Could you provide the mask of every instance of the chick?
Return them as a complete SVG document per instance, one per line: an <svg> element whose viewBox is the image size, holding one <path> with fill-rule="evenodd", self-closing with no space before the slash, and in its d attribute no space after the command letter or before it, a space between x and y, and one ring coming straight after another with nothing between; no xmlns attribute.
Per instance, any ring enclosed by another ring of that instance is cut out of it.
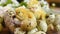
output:
<svg viewBox="0 0 60 34"><path fill-rule="evenodd" d="M40 3L42 8L46 9L44 10L49 10L49 3L48 5L47 1L41 0Z"/></svg>
<svg viewBox="0 0 60 34"><path fill-rule="evenodd" d="M38 30L39 29L35 28L30 31L29 30L27 34L32 34L38 31Z"/></svg>
<svg viewBox="0 0 60 34"><path fill-rule="evenodd" d="M49 24L48 27L47 31L53 31L54 29L54 25L53 24Z"/></svg>
<svg viewBox="0 0 60 34"><path fill-rule="evenodd" d="M14 32L14 34L25 34L26 32L25 31L21 31L21 29L20 28L16 28Z"/></svg>
<svg viewBox="0 0 60 34"><path fill-rule="evenodd" d="M39 10L35 12L34 13L35 17L40 20L40 18L43 20L45 20L46 12L43 11L45 10L40 9L42 10Z"/></svg>
<svg viewBox="0 0 60 34"><path fill-rule="evenodd" d="M57 31L60 31L60 15L56 15L55 22L54 21L54 26Z"/></svg>
<svg viewBox="0 0 60 34"><path fill-rule="evenodd" d="M47 24L45 20L40 20L40 24L39 22L37 27L39 31L42 31L47 32L47 28L48 28Z"/></svg>
<svg viewBox="0 0 60 34"><path fill-rule="evenodd" d="M60 26L60 15L56 15L55 22L54 24L57 25L59 24Z"/></svg>
<svg viewBox="0 0 60 34"><path fill-rule="evenodd" d="M57 25L56 26L57 31L60 31L60 25L59 24Z"/></svg>
<svg viewBox="0 0 60 34"><path fill-rule="evenodd" d="M29 9L33 12L36 18L39 19L41 16L43 20L44 18L45 20L46 13L41 7L40 2L39 4L38 0L31 0L27 5Z"/></svg>
<svg viewBox="0 0 60 34"><path fill-rule="evenodd" d="M46 34L46 33L42 31L38 31L38 32L33 33L35 34Z"/></svg>
<svg viewBox="0 0 60 34"><path fill-rule="evenodd" d="M38 2L38 0L29 0L28 4L27 2L28 7L32 7L32 6L37 4Z"/></svg>
<svg viewBox="0 0 60 34"><path fill-rule="evenodd" d="M16 14L17 20L18 18L21 22L20 23L21 25L20 26L22 30L27 30L28 31L36 27L37 23L36 24L36 19L33 13L28 9L24 7L20 7L16 9Z"/></svg>
<svg viewBox="0 0 60 34"><path fill-rule="evenodd" d="M48 24L53 24L55 22L55 18L56 18L54 13L51 13L47 14L48 16L46 19L47 24L50 25Z"/></svg>
<svg viewBox="0 0 60 34"><path fill-rule="evenodd" d="M9 28L11 32L12 31L13 32L15 28L14 20L15 12L11 10L7 10L4 14L4 18L5 26ZM11 9L11 8L10 7L10 9Z"/></svg>

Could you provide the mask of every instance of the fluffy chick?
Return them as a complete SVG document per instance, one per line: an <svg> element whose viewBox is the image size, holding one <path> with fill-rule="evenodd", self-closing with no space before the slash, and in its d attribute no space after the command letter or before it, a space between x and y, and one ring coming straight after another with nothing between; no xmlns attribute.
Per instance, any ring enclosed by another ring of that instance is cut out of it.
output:
<svg viewBox="0 0 60 34"><path fill-rule="evenodd" d="M36 19L33 13L28 9L23 7L20 7L16 9L16 16L21 22L21 26L20 24L22 30L27 30L27 31L32 29L36 27L37 23L36 24ZM21 21L21 20L22 20L23 21Z"/></svg>

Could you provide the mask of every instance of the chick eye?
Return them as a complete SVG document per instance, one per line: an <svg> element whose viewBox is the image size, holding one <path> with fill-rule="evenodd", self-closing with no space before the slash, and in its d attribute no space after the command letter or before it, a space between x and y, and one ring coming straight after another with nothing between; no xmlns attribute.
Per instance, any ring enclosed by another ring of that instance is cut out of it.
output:
<svg viewBox="0 0 60 34"><path fill-rule="evenodd" d="M52 15L52 13L49 14Z"/></svg>
<svg viewBox="0 0 60 34"><path fill-rule="evenodd" d="M15 14L13 17L14 18L16 18Z"/></svg>
<svg viewBox="0 0 60 34"><path fill-rule="evenodd" d="M18 11L17 13L16 11L16 14L20 14L21 12L22 11Z"/></svg>
<svg viewBox="0 0 60 34"><path fill-rule="evenodd" d="M49 16L46 16L47 19Z"/></svg>
<svg viewBox="0 0 60 34"><path fill-rule="evenodd" d="M19 14L20 12L21 11L16 12Z"/></svg>

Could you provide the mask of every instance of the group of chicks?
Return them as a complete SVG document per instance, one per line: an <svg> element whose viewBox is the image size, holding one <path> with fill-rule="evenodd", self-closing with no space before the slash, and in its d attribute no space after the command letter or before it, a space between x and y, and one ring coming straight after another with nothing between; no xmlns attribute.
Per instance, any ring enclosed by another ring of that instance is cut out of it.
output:
<svg viewBox="0 0 60 34"><path fill-rule="evenodd" d="M3 17L0 17L0 32L2 29L3 28L1 22L2 24L4 20L6 27L7 27L12 31L10 32L14 32L14 34L47 34L45 33L51 30L55 30L56 29L58 31L60 31L60 27L59 22L60 18L59 15L57 15L53 13L48 12L48 14L41 6L41 5L38 0L25 0L24 2L28 3L27 4L27 7L24 6L24 5L14 9L15 10L11 10L11 8L10 8L4 13ZM28 1L29 2L27 2L27 1Z"/></svg>

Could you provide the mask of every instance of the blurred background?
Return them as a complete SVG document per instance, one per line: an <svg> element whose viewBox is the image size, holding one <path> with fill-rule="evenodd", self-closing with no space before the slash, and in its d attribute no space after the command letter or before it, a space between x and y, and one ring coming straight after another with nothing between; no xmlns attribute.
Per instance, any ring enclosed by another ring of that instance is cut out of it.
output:
<svg viewBox="0 0 60 34"><path fill-rule="evenodd" d="M60 0L46 0L50 5L51 6L54 2L56 5L56 7L60 7Z"/></svg>
<svg viewBox="0 0 60 34"><path fill-rule="evenodd" d="M46 0L49 4L50 7L52 7L52 5L56 5L55 6L53 10L56 12L54 13L59 13L60 15L60 0Z"/></svg>

